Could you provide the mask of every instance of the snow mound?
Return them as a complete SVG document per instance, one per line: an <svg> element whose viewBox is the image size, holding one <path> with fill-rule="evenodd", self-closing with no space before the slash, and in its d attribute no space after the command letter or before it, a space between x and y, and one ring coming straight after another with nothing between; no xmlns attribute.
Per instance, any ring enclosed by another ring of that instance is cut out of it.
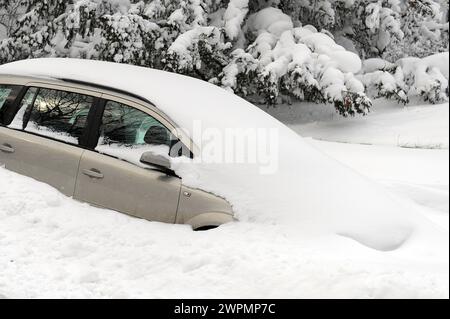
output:
<svg viewBox="0 0 450 319"><path fill-rule="evenodd" d="M378 250L391 250L399 247L419 229L427 229L428 222L420 218L408 207L397 201L377 185L328 157L307 143L293 131L260 109L223 89L202 81L171 73L140 67L94 61L67 59L39 59L21 61L1 66L0 73L65 78L95 83L131 92L146 98L151 101L189 134L200 150L201 162L184 159L174 160L173 167L182 178L184 184L211 192L229 200L239 220L274 225L284 225L301 234L341 234L354 239L363 244ZM259 161L254 161L251 153L246 153L254 145L246 140L250 146L230 148L225 139L231 131L239 136L254 132L263 146L257 147ZM235 161L228 162L223 158L234 153ZM174 95L174 88L180 89Z"/></svg>
<svg viewBox="0 0 450 319"><path fill-rule="evenodd" d="M68 198L49 186L0 168L0 297L9 298L448 298L448 246L430 250L443 245L435 244L449 242L438 238L434 242L426 237L427 249L398 250L393 254L372 250L344 237L332 236L312 239L308 237L298 240L287 236L280 227L251 223L233 223L209 232L193 232L188 226L154 223L80 203Z"/></svg>

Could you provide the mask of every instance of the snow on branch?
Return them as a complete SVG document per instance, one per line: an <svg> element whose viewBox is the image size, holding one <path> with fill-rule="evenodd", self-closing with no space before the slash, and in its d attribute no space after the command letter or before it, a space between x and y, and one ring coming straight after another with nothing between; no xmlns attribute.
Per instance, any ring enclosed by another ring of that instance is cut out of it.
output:
<svg viewBox="0 0 450 319"><path fill-rule="evenodd" d="M388 97L407 104L412 97L417 96L432 103L448 100L448 73L440 65L447 65L440 57L448 54L449 44L448 1L444 0L159 0L146 1L116 0L76 0L72 1L52 0L18 0L0 1L0 50L0 63L36 57L67 57L106 60L168 70L209 81L252 101L274 105L295 100L303 100L334 104L338 112L344 116L367 113L371 105L370 97Z"/></svg>
<svg viewBox="0 0 450 319"><path fill-rule="evenodd" d="M294 28L291 19L277 8L266 8L249 17L246 28L255 34L256 40L245 50L238 49L234 52L232 62L223 70L221 84L227 88L243 95L262 97L262 101L271 104L275 104L289 97L320 102L334 103L339 113L345 116L358 113L365 114L369 111L371 103L364 93L364 85L353 75L361 70L361 61L357 55L346 50L327 35L319 32L312 26Z"/></svg>

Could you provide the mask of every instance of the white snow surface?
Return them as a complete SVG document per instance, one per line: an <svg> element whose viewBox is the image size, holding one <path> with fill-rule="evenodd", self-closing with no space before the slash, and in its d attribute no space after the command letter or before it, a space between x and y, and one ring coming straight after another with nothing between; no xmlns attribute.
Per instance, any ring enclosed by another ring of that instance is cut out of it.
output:
<svg viewBox="0 0 450 319"><path fill-rule="evenodd" d="M203 233L194 233L187 226L153 223L76 202L62 195L51 187L0 168L0 295L6 298L74 298L330 298L448 298L448 150L405 149L391 146L356 145L307 139L308 143L372 179L407 200L415 201L422 214L436 225L436 233L422 236L414 243L388 253L370 249L344 237L326 236L294 237L279 226L244 222L229 224L216 230Z"/></svg>
<svg viewBox="0 0 450 319"><path fill-rule="evenodd" d="M214 128L220 133L227 129L275 129L278 133L276 152L279 160L279 169L274 175L262 175L254 164L200 164L178 161L173 166L186 185L200 188L221 195L230 201L240 221L207 233L194 233L186 226L153 223L81 204L65 197L52 188L0 168L0 295L8 297L168 297L188 298L223 297L422 297L448 298L448 229L438 222L446 219L424 213L423 203L392 194L382 183L375 182L363 170L355 171L346 163L340 163L327 154L261 110L224 90L203 82L164 72L114 64L74 60L47 59L14 63L0 67L0 73L37 75L88 81L131 91L152 101L189 133L203 150L205 142L193 133L193 120L201 121L203 129ZM220 139L209 136L209 146L222 147ZM445 202L435 205L445 210ZM415 191L407 188L404 193L411 194ZM179 88L181 94L174 94L174 88Z"/></svg>
<svg viewBox="0 0 450 319"><path fill-rule="evenodd" d="M290 106L283 106L275 110L268 110L273 116L286 123L294 130L302 136L328 141L335 141L344 143L398 146L408 148L443 149L449 149L449 103L434 105L412 105L407 107L383 100L375 100L371 113L366 117L344 118L339 117L332 106L321 106L305 104L301 104Z"/></svg>
<svg viewBox="0 0 450 319"><path fill-rule="evenodd" d="M154 223L82 204L65 197L51 187L0 168L0 295L6 298L426 298L448 298L448 257L443 246L440 257L435 251L437 239L422 237L422 245L415 245L392 252L382 252L369 249L343 237L335 236L295 238L288 236L281 227L251 223L232 223L213 231L196 233L186 226Z"/></svg>

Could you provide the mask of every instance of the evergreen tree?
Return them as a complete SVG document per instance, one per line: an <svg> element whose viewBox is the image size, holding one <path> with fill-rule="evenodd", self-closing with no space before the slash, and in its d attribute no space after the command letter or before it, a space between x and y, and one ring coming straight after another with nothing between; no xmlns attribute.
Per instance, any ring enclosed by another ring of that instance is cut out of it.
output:
<svg viewBox="0 0 450 319"><path fill-rule="evenodd" d="M366 114L372 104L365 92L366 88L372 96L386 96L406 103L416 81L398 80L400 73L405 80L411 78L411 73L404 70L398 61L395 68L387 70L372 70L366 74L359 74L361 59L376 57L395 62L406 55L425 57L431 53L448 51L448 1L444 0L141 0L8 0L0 0L0 24L6 25L8 37L0 42L0 63L35 57L67 57L97 59L163 69L199 78L221 86L255 102L273 104L295 100L333 103L341 115ZM425 99L436 102L448 98L448 85L438 69L429 69L427 75L433 85L422 85L415 91ZM397 80L393 86L389 76Z"/></svg>

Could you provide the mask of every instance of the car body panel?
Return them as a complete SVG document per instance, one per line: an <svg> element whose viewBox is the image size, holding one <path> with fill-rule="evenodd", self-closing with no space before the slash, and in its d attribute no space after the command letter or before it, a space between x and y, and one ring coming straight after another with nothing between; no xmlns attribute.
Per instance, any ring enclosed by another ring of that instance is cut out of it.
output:
<svg viewBox="0 0 450 319"><path fill-rule="evenodd" d="M224 199L207 192L200 190L182 186L179 206L177 218L176 222L182 224L187 223L197 216L209 213L223 214L228 221L233 221L233 213L232 208L228 202ZM207 226L208 225L203 225L200 227Z"/></svg>
<svg viewBox="0 0 450 319"><path fill-rule="evenodd" d="M181 179L171 176L159 171L141 167L113 157L95 152L86 150L83 155L80 163L74 199L91 203L95 205L129 214L138 217L155 221L171 223L175 222L181 185ZM94 171L103 176L99 178L86 175L86 171Z"/></svg>
<svg viewBox="0 0 450 319"><path fill-rule="evenodd" d="M0 127L0 145L8 146L14 151L11 153L0 151L0 165L4 165L7 169L33 178L37 180L48 184L54 187L67 196L73 196L80 158L84 150L78 147L59 142L32 134L28 132L10 129L4 127Z"/></svg>

